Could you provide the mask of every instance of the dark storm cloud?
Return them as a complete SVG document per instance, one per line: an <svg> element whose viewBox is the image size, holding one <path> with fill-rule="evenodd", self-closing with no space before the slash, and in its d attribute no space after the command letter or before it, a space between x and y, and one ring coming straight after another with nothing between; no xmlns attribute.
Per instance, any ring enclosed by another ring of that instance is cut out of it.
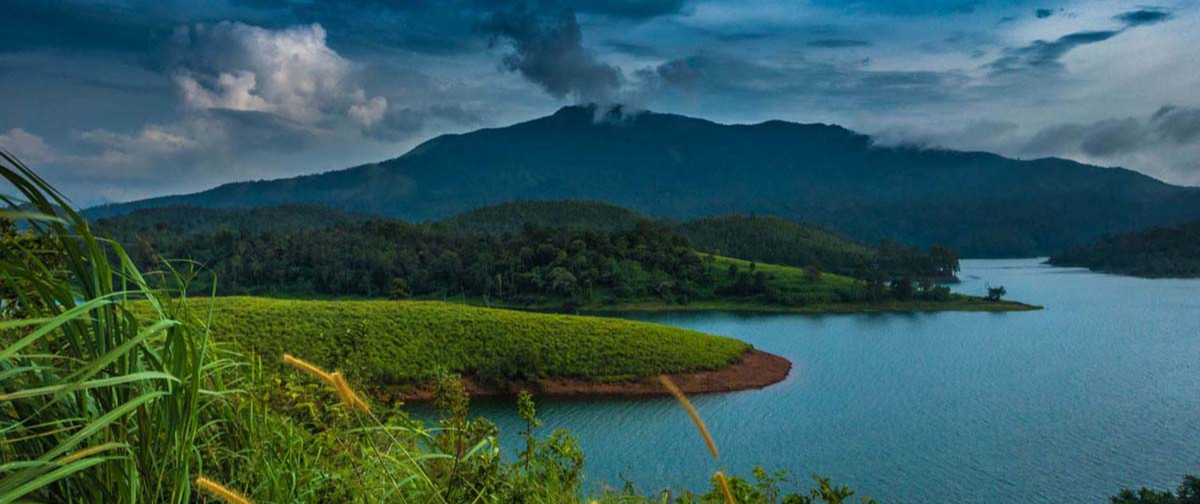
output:
<svg viewBox="0 0 1200 504"><path fill-rule="evenodd" d="M430 0L412 1L376 0L239 0L238 5L274 13L285 23L321 23L331 34L331 44L338 47L360 50L395 48L425 53L442 55L480 51L487 41L474 27L495 12L508 10L524 2L505 0ZM543 0L535 3L537 9L546 12L568 9L584 15L602 16L618 21L636 22L685 11L686 0Z"/></svg>
<svg viewBox="0 0 1200 504"><path fill-rule="evenodd" d="M689 0L572 0L562 2L577 12L635 19L646 19L665 15L676 14L684 11Z"/></svg>
<svg viewBox="0 0 1200 504"><path fill-rule="evenodd" d="M1055 12L1051 9L1044 8L1040 8L1035 11L1035 16L1039 19L1044 19L1052 16Z"/></svg>
<svg viewBox="0 0 1200 504"><path fill-rule="evenodd" d="M738 32L724 33L717 33L713 34L713 37L720 41L729 42L734 42L751 41L764 39L772 36L772 34L758 31L736 31Z"/></svg>
<svg viewBox="0 0 1200 504"><path fill-rule="evenodd" d="M608 40L603 43L604 46L615 51L635 56L659 56L663 53L657 48L646 44L641 44L619 40Z"/></svg>
<svg viewBox="0 0 1200 504"><path fill-rule="evenodd" d="M1125 26L1117 30L1084 31L1068 34L1051 41L1037 40L1025 46L1006 49L1003 56L993 61L986 66L993 75L1008 74L1026 71L1055 72L1065 69L1060 60L1068 53L1077 47L1106 41L1129 29L1161 22L1171 18L1171 13L1157 9L1143 9L1116 15L1114 19L1122 22ZM1038 9L1037 14L1038 18L1049 17L1043 14L1046 9Z"/></svg>
<svg viewBox="0 0 1200 504"><path fill-rule="evenodd" d="M1157 9L1144 9L1123 13L1113 18L1124 23L1129 27L1154 24L1165 21L1171 18L1170 12Z"/></svg>
<svg viewBox="0 0 1200 504"><path fill-rule="evenodd" d="M1119 34L1119 30L1077 32L1065 35L1053 41L1037 40L1025 46L1007 49L1005 55L993 61L986 66L994 74L1000 74L1024 71L1042 71L1046 72L1059 71L1064 68L1060 60L1070 51L1081 46L1105 41Z"/></svg>
<svg viewBox="0 0 1200 504"><path fill-rule="evenodd" d="M399 11L430 10L467 10L481 12L488 12L508 8L517 2L510 0L424 0L418 1L370 0L239 0L235 3L247 6L267 9L320 8L328 11L384 8ZM677 14L685 10L688 0L559 0L552 2L546 2L548 6L571 9L582 14L589 14L632 19L647 19L665 15Z"/></svg>
<svg viewBox="0 0 1200 504"><path fill-rule="evenodd" d="M7 2L0 17L0 51L14 51L48 48L148 52L155 42L170 31L170 27L163 24L157 9L137 9L131 6L38 0L14 0Z"/></svg>
<svg viewBox="0 0 1200 504"><path fill-rule="evenodd" d="M223 109L210 109L198 114L197 119L209 119L219 124L222 129L228 133L227 137L233 141L228 147L238 151L252 150L263 148L280 151L300 150L315 143L319 140L318 132L270 113L251 111Z"/></svg>
<svg viewBox="0 0 1200 504"><path fill-rule="evenodd" d="M443 122L448 124L472 126L481 124L484 119L476 112L467 110L458 105L441 104L423 108L392 108L387 111L382 120L368 128L364 128L364 134L375 139L394 141L409 138L426 128L431 122Z"/></svg>
<svg viewBox="0 0 1200 504"><path fill-rule="evenodd" d="M812 3L826 7L839 8L856 11L870 11L896 15L960 14L971 13L988 3L982 0L816 0ZM1019 3L1023 0L1015 0Z"/></svg>
<svg viewBox="0 0 1200 504"><path fill-rule="evenodd" d="M662 64L652 70L646 70L639 73L644 79L658 79L667 86L690 91L701 77L700 71L692 66L694 61L700 64L704 63L693 58L672 60Z"/></svg>
<svg viewBox="0 0 1200 504"><path fill-rule="evenodd" d="M849 39L819 39L808 42L806 45L810 47L823 48L843 48L868 47L873 44L863 40Z"/></svg>
<svg viewBox="0 0 1200 504"><path fill-rule="evenodd" d="M543 88L549 94L557 98L571 97L578 101L608 101L621 86L621 75L619 69L599 61L583 44L582 32L574 13L568 10L561 10L554 14L543 14L524 6L494 13L484 25L485 29L498 39L511 41L512 51L503 58L503 66L510 71L516 72Z"/></svg>
<svg viewBox="0 0 1200 504"><path fill-rule="evenodd" d="M985 67L995 76L999 74L1029 71L1040 72L1056 72L1063 71L1062 58L1077 47L1105 41L1120 34L1124 31L1141 26L1159 23L1171 18L1171 13L1155 8L1144 8L1144 10L1126 12L1113 18L1124 24L1121 29L1113 30L1080 31L1059 37L1052 41L1036 40L1026 46L1005 49L1003 56L991 62ZM1050 17L1052 11L1040 8L1036 12L1038 18Z"/></svg>
<svg viewBox="0 0 1200 504"><path fill-rule="evenodd" d="M1112 118L1084 124L1063 124L1046 127L1037 132L1023 147L1024 152L1037 155L1068 153L1080 153L1099 158L1103 158L1178 147L1194 146L1200 138L1200 108L1164 106L1147 118Z"/></svg>
<svg viewBox="0 0 1200 504"><path fill-rule="evenodd" d="M643 80L654 79L664 88L725 94L736 102L763 102L818 99L834 101L848 108L864 106L894 107L909 104L949 99L954 90L961 86L965 77L954 72L912 71L877 71L867 70L858 65L811 61L801 61L786 65L771 65L731 55L706 53L670 61L652 69L643 70L638 74Z"/></svg>
<svg viewBox="0 0 1200 504"><path fill-rule="evenodd" d="M1164 106L1155 112L1151 118L1151 123L1156 132L1165 139L1178 144L1184 144L1200 140L1200 108L1194 108L1170 106Z"/></svg>

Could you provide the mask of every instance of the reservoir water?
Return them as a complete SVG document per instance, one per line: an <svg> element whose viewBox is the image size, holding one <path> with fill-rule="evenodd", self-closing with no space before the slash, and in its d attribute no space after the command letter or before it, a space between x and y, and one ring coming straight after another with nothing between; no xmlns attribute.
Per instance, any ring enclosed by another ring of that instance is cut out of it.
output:
<svg viewBox="0 0 1200 504"><path fill-rule="evenodd" d="M723 453L719 465L712 460L683 410L670 399L539 401L540 434L564 427L577 434L586 453L589 484L619 487L627 479L643 491L704 487L713 471L722 467L746 477L757 463L770 470L787 468L803 479L815 472L886 503L1102 503L1120 488L1144 485L1173 490L1184 473L1200 474L1200 280L1148 280L1045 266L1034 260L964 260L957 291L981 295L987 283L1006 286L1009 298L1046 306L1035 312L876 314L812 316L717 313L635 314L633 318L735 337L793 361L793 372L785 382L760 390L693 397ZM505 449L511 453L520 442L512 400L476 403L472 412L496 419L504 432Z"/></svg>

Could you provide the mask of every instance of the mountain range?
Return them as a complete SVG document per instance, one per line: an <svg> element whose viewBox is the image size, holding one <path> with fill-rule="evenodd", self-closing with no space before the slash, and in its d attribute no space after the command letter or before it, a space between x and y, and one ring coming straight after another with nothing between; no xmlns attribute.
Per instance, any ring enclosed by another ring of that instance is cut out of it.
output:
<svg viewBox="0 0 1200 504"><path fill-rule="evenodd" d="M415 221L438 220L476 208L514 200L584 199L608 202L649 215L678 219L731 214L769 215L816 224L864 241L887 239L923 246L938 244L957 247L965 258L1046 255L1111 233L1173 223L1200 217L1200 188L1175 186L1128 169L1098 167L1056 158L1016 160L989 153L876 145L868 136L833 125L773 121L728 125L678 115L569 105L551 115L510 126L436 137L394 159L337 171L283 179L232 183L194 194L168 196L91 208L90 217L106 217L155 206L248 207L293 204L317 204Z"/></svg>

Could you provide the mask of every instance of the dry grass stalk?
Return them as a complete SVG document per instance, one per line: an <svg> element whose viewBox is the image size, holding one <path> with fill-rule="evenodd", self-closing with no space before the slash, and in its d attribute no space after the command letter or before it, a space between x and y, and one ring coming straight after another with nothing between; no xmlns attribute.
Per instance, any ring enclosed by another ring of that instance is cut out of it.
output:
<svg viewBox="0 0 1200 504"><path fill-rule="evenodd" d="M670 392L685 409L691 417L696 426L706 443L714 459L719 459L719 455L718 450L706 426L696 410L686 396L673 382L670 378L665 375L659 375L659 382Z"/></svg>
<svg viewBox="0 0 1200 504"><path fill-rule="evenodd" d="M283 357L284 362L323 381L333 388L348 407L367 413L370 411L369 405L350 387L348 382L340 372L327 373L318 367L286 353Z"/></svg>
<svg viewBox="0 0 1200 504"><path fill-rule="evenodd" d="M211 495L230 504L252 504L251 501L237 493L205 477L197 477L195 481L196 486Z"/></svg>
<svg viewBox="0 0 1200 504"><path fill-rule="evenodd" d="M335 372L330 375L334 382L334 386L342 400L350 407L357 409L365 413L369 412L369 407L351 387L344 377L340 372Z"/></svg>
<svg viewBox="0 0 1200 504"><path fill-rule="evenodd" d="M284 362L319 379L328 383L333 384L333 379L329 373L327 373L316 366L303 360L296 358L289 354L284 354L283 359Z"/></svg>
<svg viewBox="0 0 1200 504"><path fill-rule="evenodd" d="M726 504L736 504L730 488L723 472L717 471L715 475L723 492Z"/></svg>

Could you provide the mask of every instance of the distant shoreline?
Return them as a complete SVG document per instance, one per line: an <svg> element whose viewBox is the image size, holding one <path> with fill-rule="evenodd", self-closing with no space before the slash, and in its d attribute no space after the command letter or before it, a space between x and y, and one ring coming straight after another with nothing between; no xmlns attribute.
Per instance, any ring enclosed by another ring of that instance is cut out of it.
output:
<svg viewBox="0 0 1200 504"><path fill-rule="evenodd" d="M744 352L741 360L714 370L701 370L667 374L685 394L719 393L759 389L781 382L790 374L792 363L782 357L755 349ZM542 397L637 397L656 396L669 394L654 376L625 380L590 380L566 377L548 377L532 382L515 383L509 386L498 386L486 385L469 376L463 376L462 381L471 397L499 397L516 395L520 390L528 390ZM397 388L383 391L383 395L407 401L429 401L433 395L433 384L425 384L418 387L405 390Z"/></svg>
<svg viewBox="0 0 1200 504"><path fill-rule="evenodd" d="M890 301L878 303L839 303L802 306L789 306L733 301L696 301L685 304L671 304L651 301L580 307L571 311L549 306L524 306L504 304L491 304L492 308L523 310L543 312L603 315L626 312L741 312L788 314L834 314L879 313L935 312L946 311L973 312L1013 312L1042 310L1043 306L1005 300L991 301L976 298L947 301ZM449 299L448 302L480 306L484 306L478 303Z"/></svg>

